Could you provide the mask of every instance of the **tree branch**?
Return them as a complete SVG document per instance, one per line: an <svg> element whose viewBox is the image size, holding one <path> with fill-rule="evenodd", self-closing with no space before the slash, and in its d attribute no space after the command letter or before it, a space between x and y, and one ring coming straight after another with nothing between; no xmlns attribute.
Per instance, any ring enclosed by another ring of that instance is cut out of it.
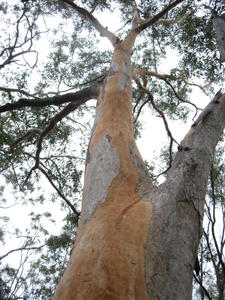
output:
<svg viewBox="0 0 225 300"><path fill-rule="evenodd" d="M203 291L205 295L206 295L209 300L213 300L212 299L207 290L202 283L197 277L194 273L193 275L195 280L199 285Z"/></svg>
<svg viewBox="0 0 225 300"><path fill-rule="evenodd" d="M149 102L151 101L150 97L145 101L143 102L138 111L136 117L134 121L134 123L136 123L139 116L143 107Z"/></svg>
<svg viewBox="0 0 225 300"><path fill-rule="evenodd" d="M168 125L168 123L164 114L162 110L159 109L155 103L152 95L148 89L142 85L138 78L135 78L135 80L139 87L144 90L147 95L148 95L150 100L151 100L151 103L153 107L159 114L162 118L168 135L174 142L178 144L176 140L173 137Z"/></svg>
<svg viewBox="0 0 225 300"><path fill-rule="evenodd" d="M193 103L180 97L173 86L168 80L164 79L164 80L166 83L166 84L170 86L173 92L177 98L179 100L184 103L186 103L192 105L195 109L196 111L194 116L192 120L195 118L199 110L202 110Z"/></svg>
<svg viewBox="0 0 225 300"><path fill-rule="evenodd" d="M33 246L35 247L26 247L26 246L14 249L13 249L9 251L5 254L1 256L0 255L0 260L4 259L6 257L12 253L14 252L26 250L26 251L33 250L38 250L44 247L45 246L47 245L45 244L42 245L37 247Z"/></svg>
<svg viewBox="0 0 225 300"><path fill-rule="evenodd" d="M0 91L1 91L5 92L9 94L13 93L17 93L22 94L28 97L32 97L38 99L38 98L34 96L36 95L33 95L21 89L14 88L4 87L0 87Z"/></svg>
<svg viewBox="0 0 225 300"><path fill-rule="evenodd" d="M178 76L176 76L169 74L165 74L159 73L152 71L150 71L144 68L140 68L138 67L133 69L134 74L137 74L137 76L152 76L163 80L167 79L174 80L182 80L186 82L186 77L182 75Z"/></svg>
<svg viewBox="0 0 225 300"><path fill-rule="evenodd" d="M184 82L188 85L197 87L202 90L203 93L207 95L207 93L202 86L195 83L189 82L188 82L186 77L184 75L174 76L176 75L158 73L153 71L150 71L146 69L142 68L134 68L133 70L134 74L137 74L137 76L152 76L162 80L166 80L167 79L177 81L175 80L180 80Z"/></svg>
<svg viewBox="0 0 225 300"><path fill-rule="evenodd" d="M137 29L140 33L141 32L145 29L151 26L157 22L167 13L172 9L185 0L176 0L167 6L160 12L157 14L152 18L148 20L146 20L146 22L138 27Z"/></svg>
<svg viewBox="0 0 225 300"><path fill-rule="evenodd" d="M134 76L144 76L142 77L148 76L152 76L164 81L167 85L169 85L173 92L177 98L179 100L184 103L190 104L190 105L194 107L196 111L195 114L194 118L196 117L198 110L202 110L202 109L198 107L193 103L180 97L173 86L169 81L170 80L176 81L177 80L181 80L185 82L185 83L190 85L192 84L188 83L185 77L181 75L182 76L176 76L169 74L161 74L156 72L150 71L146 69L141 69L137 68L139 69L134 69L133 72Z"/></svg>
<svg viewBox="0 0 225 300"><path fill-rule="evenodd" d="M82 103L83 105L83 100L80 100L80 101L76 103L72 102L70 103L59 112L51 119L49 123L46 127L41 133L37 144L37 149L35 157L35 164L31 169L26 178L24 182L24 184L27 182L31 175L34 170L39 168L40 154L42 150L42 144L44 139L49 133L56 125L59 122L70 113L80 106Z"/></svg>
<svg viewBox="0 0 225 300"><path fill-rule="evenodd" d="M28 130L25 134L20 137L12 144L11 145L11 150L13 150L19 143L25 139L28 139L37 134L40 134L41 132L41 130L37 128L33 128L35 129Z"/></svg>
<svg viewBox="0 0 225 300"><path fill-rule="evenodd" d="M165 170L167 171L162 172L158 177L163 174L167 172L171 167L173 158L172 153L173 142L175 142L177 145L178 143L174 138L169 128L168 123L164 114L163 111L158 108L154 101L153 95L151 93L146 87L141 84L140 80L136 77L135 80L137 84L148 96L148 100L143 103L139 110L136 118L135 121L140 113L140 109L142 109L145 104L150 101L152 105L152 106L159 114L163 120L164 124L167 134L170 139L169 152L169 167Z"/></svg>
<svg viewBox="0 0 225 300"><path fill-rule="evenodd" d="M66 103L70 102L75 104L77 103L81 104L91 99L95 99L98 97L99 93L99 89L98 85L94 85L74 93L69 93L62 95L58 95L56 96L43 98L38 100L36 99L28 99L22 98L18 101L13 103L8 103L2 106L0 106L0 113L17 109L27 107L44 107L50 105L55 105L57 106Z"/></svg>
<svg viewBox="0 0 225 300"><path fill-rule="evenodd" d="M93 26L100 34L102 36L108 38L108 39L112 44L114 47L118 42L118 37L103 26L102 25L90 12L83 8L77 5L71 0L62 0L63 2L68 4L69 5L74 9L75 9L81 18L89 22L89 24Z"/></svg>
<svg viewBox="0 0 225 300"><path fill-rule="evenodd" d="M175 24L181 20L182 18L180 17L178 17L174 19L163 19L165 18L160 19L156 22L157 24L168 25Z"/></svg>
<svg viewBox="0 0 225 300"><path fill-rule="evenodd" d="M79 213L74 206L62 193L56 186L48 174L43 168L39 166L38 168L45 176L53 187L57 192L58 194L66 203L71 209L76 216L79 216L80 215L80 211Z"/></svg>
<svg viewBox="0 0 225 300"><path fill-rule="evenodd" d="M216 215L216 201L215 188L215 184L212 172L212 168L211 167L210 176L210 182L212 193L212 197L211 197L213 201L213 221L211 218L211 232L213 239L216 250L217 256L218 256L219 264L220 264L224 275L225 275L225 264L223 260L223 253L220 252L219 246L217 240L215 231Z"/></svg>
<svg viewBox="0 0 225 300"><path fill-rule="evenodd" d="M44 139L49 133L56 125L59 122L65 117L77 108L84 102L81 101L77 103L72 102L70 103L65 107L51 119L49 123L40 135L39 140L37 145L36 158L36 162L34 168L34 169L38 168L39 165L40 153L42 149L42 143Z"/></svg>

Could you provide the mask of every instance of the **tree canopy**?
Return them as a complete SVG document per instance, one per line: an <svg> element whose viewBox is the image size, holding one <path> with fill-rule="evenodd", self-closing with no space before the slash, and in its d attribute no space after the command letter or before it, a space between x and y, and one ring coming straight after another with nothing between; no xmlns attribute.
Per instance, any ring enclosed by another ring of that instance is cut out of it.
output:
<svg viewBox="0 0 225 300"><path fill-rule="evenodd" d="M184 1L180 0L172 1L132 1L114 1L100 0L96 1L48 0L14 0L12 1L0 1L0 11L2 23L0 47L0 120L1 218L0 241L6 248L1 254L0 299L50 299L67 262L76 233L76 228L79 217L83 174L89 137L95 111L95 101L99 94L100 84L108 74L114 45L123 39L138 18L140 34L135 44L132 60L133 119L136 139L141 137L143 126L143 116L149 120L153 116L161 118L167 137L167 142L153 162L145 162L155 183L161 182L170 168L179 143L177 131L172 131L170 124L191 123L207 104L205 100L196 99L196 91L200 91L203 98L210 100L223 85L225 72L222 53L218 47L218 38L214 30L215 19L225 15L225 4L223 0ZM206 225L200 250L200 262L199 273L196 277L196 296L200 299L216 299L219 294L223 296L225 284L224 231L216 232L216 211L221 209L219 227L224 227L224 172L223 141L220 142L210 174L206 210ZM9 227L9 221L20 223L7 217L7 211L12 204L16 210L30 209L30 224L26 229ZM9 239L15 240L14 245L7 246ZM16 260L15 264L10 263L10 257ZM58 232L51 231L50 227L57 228ZM149 136L155 129L149 128ZM55 212L60 209L61 215Z"/></svg>

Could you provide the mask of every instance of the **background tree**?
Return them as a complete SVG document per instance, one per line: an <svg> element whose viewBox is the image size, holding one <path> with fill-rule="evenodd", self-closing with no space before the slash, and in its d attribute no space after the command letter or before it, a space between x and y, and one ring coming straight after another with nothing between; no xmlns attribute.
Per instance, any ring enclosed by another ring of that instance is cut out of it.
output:
<svg viewBox="0 0 225 300"><path fill-rule="evenodd" d="M23 193L23 202L28 203L31 199L34 204L33 225L32 230L24 237L17 233L18 238L22 239L22 247L17 248L28 248L30 254L35 246L39 252L35 254L36 263L31 264L26 276L18 276L20 268L16 271L7 267L3 267L5 277L4 282L9 299L14 298L22 291L24 298L51 297L56 282L66 264L75 234L79 208L76 204L79 200L81 165L84 161L87 144L85 137L89 129L89 121L93 112L93 106L84 103L90 99L96 99L99 93L99 89L108 71L112 53L108 50L104 51L97 46L98 42L97 34L89 24L94 19L85 20L79 7L74 7L73 1L16 1L10 5L1 1L1 10L7 27L3 28L1 47L1 88L2 93L1 120L1 171L6 181L18 193ZM169 138L168 162L163 170L171 168L177 139L176 134L171 132L168 119L175 120L179 118L185 121L190 113L197 112L199 104L192 103L188 96L192 87L198 86L209 96L213 94L214 83L222 84L224 70L217 53L212 14L221 15L224 10L223 1L183 1L182 5L177 6L162 15L163 19L155 23L147 30L143 31L141 38L137 40L134 50L132 62L133 66L133 107L136 137L140 133L141 125L139 117L144 107L162 118ZM42 191L29 195L33 190L37 190L46 180L55 190L51 200L62 199L62 208L70 211L65 217L65 224L59 236L50 235L40 219L51 217L49 213L42 216L36 212L36 205L44 202ZM129 30L133 17L135 5L134 1L119 1L115 3L121 12L121 18L124 26L117 36L122 40ZM168 6L168 1L140 1L139 5L141 17L151 19ZM82 5L85 9L95 15L111 10L116 10L115 4L110 1L82 1L74 5ZM48 59L44 61L44 66L37 64L38 38L47 34L50 39L53 33ZM161 63L171 47L179 53L177 66L166 73L161 71ZM94 27L109 38L109 31L98 24ZM38 245L34 245L34 238L41 233L45 235L37 239ZM54 18L54 28L51 28L52 18ZM75 140L77 145L69 143ZM59 17L63 15L66 22ZM59 27L55 26L56 19ZM29 282L27 287L24 282Z"/></svg>

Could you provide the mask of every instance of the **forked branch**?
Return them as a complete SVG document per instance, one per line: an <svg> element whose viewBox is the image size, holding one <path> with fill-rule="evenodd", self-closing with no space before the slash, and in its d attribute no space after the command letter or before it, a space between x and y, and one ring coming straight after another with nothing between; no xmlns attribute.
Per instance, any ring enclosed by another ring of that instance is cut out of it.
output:
<svg viewBox="0 0 225 300"><path fill-rule="evenodd" d="M137 77L134 77L135 81L140 88L148 95L148 100L143 103L140 108L137 114L137 116L135 120L136 121L140 113L140 111L143 107L146 104L150 101L152 105L153 108L158 112L160 116L163 120L164 124L167 134L170 139L169 152L169 166L166 171L165 171L159 175L159 176L165 173L171 168L173 159L172 151L173 143L174 141L177 145L178 143L174 138L169 128L169 126L166 118L162 110L160 110L156 104L155 105L154 99L152 94L148 89L147 87L142 85L140 81Z"/></svg>
<svg viewBox="0 0 225 300"><path fill-rule="evenodd" d="M178 144L176 140L173 137L168 125L168 123L164 114L163 111L158 108L154 101L153 96L149 90L141 84L140 80L137 78L135 78L135 81L140 88L148 95L149 100L150 100L153 107L159 114L163 120L167 133L171 140ZM138 113L139 115L139 112Z"/></svg>
<svg viewBox="0 0 225 300"><path fill-rule="evenodd" d="M147 28L151 26L157 22L167 13L172 9L185 0L177 0L168 5L160 12L153 17L153 18L146 20L146 22L142 24L137 28L139 32L141 32Z"/></svg>

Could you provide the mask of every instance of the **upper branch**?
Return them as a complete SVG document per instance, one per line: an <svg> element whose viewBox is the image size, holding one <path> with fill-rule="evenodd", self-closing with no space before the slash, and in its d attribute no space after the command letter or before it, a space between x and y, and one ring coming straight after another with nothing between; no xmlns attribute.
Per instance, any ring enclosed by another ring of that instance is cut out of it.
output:
<svg viewBox="0 0 225 300"><path fill-rule="evenodd" d="M99 91L99 87L96 85L94 85L74 93L68 93L63 95L59 95L51 97L43 98L38 100L36 99L28 99L22 98L18 101L13 103L8 103L2 106L0 106L0 113L17 109L25 107L42 107L50 105L60 105L68 102L79 103L83 103L91 99L95 99L98 97Z"/></svg>
<svg viewBox="0 0 225 300"><path fill-rule="evenodd" d="M0 52L0 69L4 68L5 66L17 61L22 58L25 62L25 64L29 65L24 56L26 54L31 53L35 53L36 57L35 61L32 67L36 65L38 57L38 51L32 50L34 41L42 32L36 30L35 25L38 17L34 17L31 21L26 13L27 9L24 7L22 14L16 22L13 39L9 36L8 41L8 45L2 46L0 48L4 48Z"/></svg>
<svg viewBox="0 0 225 300"><path fill-rule="evenodd" d="M152 18L147 20L137 28L139 31L140 32L156 23L157 22L167 13L172 9L185 0L176 0L170 4L163 9L162 11L157 14Z"/></svg>
<svg viewBox="0 0 225 300"><path fill-rule="evenodd" d="M89 22L89 24L93 26L100 34L100 35L105 37L109 39L109 40L112 44L114 47L118 42L118 37L113 33L103 26L102 25L90 12L83 8L77 5L71 0L62 0L63 2L68 4L75 9L81 18L84 19Z"/></svg>

